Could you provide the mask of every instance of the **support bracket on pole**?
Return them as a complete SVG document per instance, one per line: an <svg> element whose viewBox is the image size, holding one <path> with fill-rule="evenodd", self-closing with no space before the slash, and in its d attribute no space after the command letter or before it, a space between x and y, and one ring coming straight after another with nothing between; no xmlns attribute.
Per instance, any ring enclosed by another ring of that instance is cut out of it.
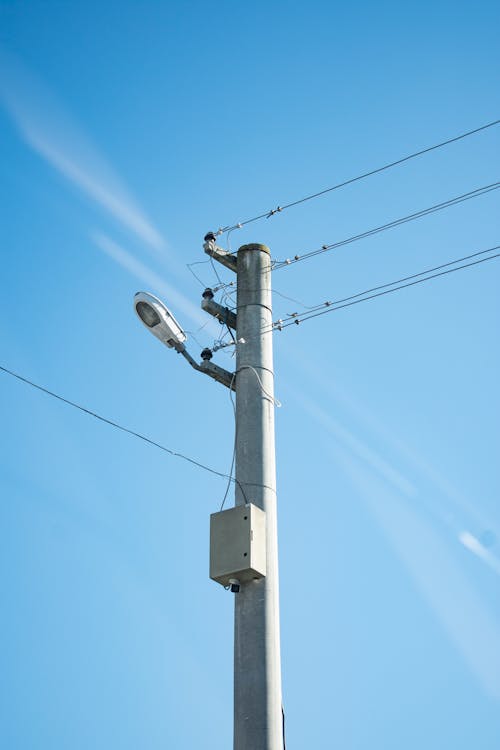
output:
<svg viewBox="0 0 500 750"><path fill-rule="evenodd" d="M226 325L234 330L236 330L237 317L235 313L231 311L226 307L218 303L213 300L213 289L207 288L202 295L201 308L214 317L221 323Z"/></svg>
<svg viewBox="0 0 500 750"><path fill-rule="evenodd" d="M205 359L197 369L222 384L234 391L236 390L236 382L235 374L230 372Z"/></svg>
<svg viewBox="0 0 500 750"><path fill-rule="evenodd" d="M235 391L236 389L236 382L235 374L228 371L209 361L212 354L211 350L207 349L202 351L202 361L199 365L195 360L187 351L183 343L174 346L177 352L181 354L194 369L207 375L218 382Z"/></svg>
<svg viewBox="0 0 500 750"><path fill-rule="evenodd" d="M205 235L203 247L205 253L212 257L212 258L231 270L236 273L237 269L237 258L231 253L216 245L216 235L212 232L210 232Z"/></svg>

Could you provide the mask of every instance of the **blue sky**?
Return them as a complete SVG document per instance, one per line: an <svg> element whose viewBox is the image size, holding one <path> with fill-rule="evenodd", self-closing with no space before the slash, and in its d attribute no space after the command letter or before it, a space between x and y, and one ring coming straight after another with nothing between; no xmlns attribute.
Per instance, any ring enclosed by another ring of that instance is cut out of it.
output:
<svg viewBox="0 0 500 750"><path fill-rule="evenodd" d="M1 366L224 473L230 470L234 414L226 389L199 375L145 332L133 315L132 294L143 288L164 298L189 332L193 356L220 334L199 309L202 285L218 283L210 264L194 266L200 284L185 264L205 260L201 245L205 231L246 219L499 118L498 4L492 2L399 4L263 3L243 4L220 3L0 2L0 199L2 207ZM500 734L500 532L498 450L498 261L493 261L288 328L275 336L276 395L284 405L276 413L279 504L283 686L289 750L307 747L350 750L497 750ZM232 598L208 577L208 522L225 493L225 481L60 403L0 371L1 654L0 745L14 749L230 748L232 732ZM250 241L267 243L278 260L340 240L498 180L499 126L230 234L231 248ZM497 191L273 273L275 319L499 244ZM230 370L235 364L228 349L213 360Z"/></svg>

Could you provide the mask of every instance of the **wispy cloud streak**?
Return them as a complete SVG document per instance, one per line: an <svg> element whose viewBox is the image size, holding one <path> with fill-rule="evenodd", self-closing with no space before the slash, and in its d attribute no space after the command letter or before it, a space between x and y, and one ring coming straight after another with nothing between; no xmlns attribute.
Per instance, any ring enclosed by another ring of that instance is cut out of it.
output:
<svg viewBox="0 0 500 750"><path fill-rule="evenodd" d="M420 505L413 502L418 493L416 487L383 457L331 417L325 409L309 398L294 394L306 412L337 441L332 453L372 512L446 632L486 693L500 702L500 628L465 573L452 551L451 542L458 537L462 545L472 552L496 572L500 573L499 561L467 530L457 534L447 517L439 512L433 516L454 533L444 540L431 522L422 515Z"/></svg>
<svg viewBox="0 0 500 750"><path fill-rule="evenodd" d="M495 572L500 576L500 561L473 535L467 531L461 531L458 536L459 540L463 545L465 547L483 561Z"/></svg>
<svg viewBox="0 0 500 750"><path fill-rule="evenodd" d="M500 537L498 525L494 519L483 512L477 502L471 502L439 471L424 457L408 445L384 425L383 421L372 414L365 404L361 404L342 386L338 377L330 371L327 375L318 369L307 356L298 356L295 349L293 355L295 367L298 361L300 367L307 373L308 379L313 381L316 386L322 389L329 403L334 402L347 410L363 428L364 433L367 429L373 434L376 443L384 453L395 452L399 463L405 464L415 483L421 484L423 479L439 491L433 494L432 514L440 517L452 530L455 536L463 526L472 526L478 531L490 530ZM308 411L317 415L318 405ZM367 451L372 450L367 446L363 446ZM328 410L333 411L333 407Z"/></svg>
<svg viewBox="0 0 500 750"><path fill-rule="evenodd" d="M25 142L50 165L127 229L131 231L149 247L158 252L166 247L161 235L130 195L108 164L75 122L70 117L49 89L17 61L0 50L0 101L16 125Z"/></svg>
<svg viewBox="0 0 500 750"><path fill-rule="evenodd" d="M500 701L500 628L471 584L450 549L431 525L419 516L409 503L386 488L357 461L346 455L342 463L343 468L376 517L387 537L451 640L486 693L495 700Z"/></svg>
<svg viewBox="0 0 500 750"><path fill-rule="evenodd" d="M219 331L218 325L211 321L207 324L207 316L201 309L197 307L179 291L165 281L155 272L128 252L119 244L102 232L94 232L91 236L96 246L115 262L148 286L148 290L164 298L176 313L180 311L198 326L203 326L207 332L215 336Z"/></svg>
<svg viewBox="0 0 500 750"><path fill-rule="evenodd" d="M339 441L341 445L345 446L355 455L364 461L387 481L408 496L413 497L417 494L416 488L413 484L378 453L344 427L314 401L295 393L295 397L307 413L311 416Z"/></svg>

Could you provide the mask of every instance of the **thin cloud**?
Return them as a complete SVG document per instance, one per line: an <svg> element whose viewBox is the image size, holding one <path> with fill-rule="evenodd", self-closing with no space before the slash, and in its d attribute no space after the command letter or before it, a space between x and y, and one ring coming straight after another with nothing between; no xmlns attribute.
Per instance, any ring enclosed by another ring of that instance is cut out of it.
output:
<svg viewBox="0 0 500 750"><path fill-rule="evenodd" d="M495 572L500 576L500 562L474 535L467 531L463 531L459 533L458 538L462 545L484 562Z"/></svg>
<svg viewBox="0 0 500 750"><path fill-rule="evenodd" d="M26 143L50 165L121 224L156 252L165 249L165 240L132 198L106 161L67 113L53 94L22 65L0 49L0 100L14 122Z"/></svg>
<svg viewBox="0 0 500 750"><path fill-rule="evenodd" d="M384 532L449 637L486 693L495 700L500 701L500 629L479 595L468 580L448 546L424 519L419 516L409 503L386 488L356 460L345 454L342 466L359 493L373 512ZM466 535L467 545L470 549L470 535Z"/></svg>
<svg viewBox="0 0 500 750"><path fill-rule="evenodd" d="M128 252L120 245L102 232L94 232L91 236L93 241L98 248L119 265L148 286L148 290L163 297L176 314L180 312L187 317L198 326L202 326L214 336L220 332L215 323L209 320L209 324L207 327L207 316L201 309L197 307L181 293L165 281L155 272Z"/></svg>
<svg viewBox="0 0 500 750"><path fill-rule="evenodd" d="M381 476L406 495L410 497L416 496L417 491L414 485L379 454L335 420L322 408L312 400L295 393L294 396L306 412L320 424L342 444L354 454L365 462Z"/></svg>
<svg viewBox="0 0 500 750"><path fill-rule="evenodd" d="M299 366L307 373L308 378L314 380L315 385L321 387L328 396L349 410L354 417L365 427L375 434L377 445L383 440L385 444L395 450L413 472L417 472L426 480L439 490L438 501L439 506L433 505L434 514L439 514L446 523L456 531L463 525L471 525L481 530L490 530L500 537L497 522L482 512L477 502L473 503L461 494L456 487L422 456L407 445L391 431L367 408L366 404L361 404L340 385L339 378L331 373L327 376L313 364L311 358L298 356L294 349L294 363L299 362Z"/></svg>
<svg viewBox="0 0 500 750"><path fill-rule="evenodd" d="M408 498L418 499L418 507L421 512L424 506L428 514L449 530L451 537L458 540L494 571L500 574L500 562L496 556L485 547L469 532L460 533L454 513L442 508L438 502L428 503L409 478L391 464L388 460L332 417L323 406L297 392L293 392L294 397L308 415L314 419L323 429L334 437L337 444L368 466L380 477ZM429 467L426 472L428 480L433 481L438 491L444 493L448 486L444 479L437 477ZM403 451L406 458L413 458L413 462L423 473L427 467L425 463L420 457L414 456L407 449ZM468 504L462 501L449 491L445 494L463 510L468 509ZM493 527L491 523L484 524L484 519L482 527L491 530ZM478 515L471 513L469 517L477 523Z"/></svg>

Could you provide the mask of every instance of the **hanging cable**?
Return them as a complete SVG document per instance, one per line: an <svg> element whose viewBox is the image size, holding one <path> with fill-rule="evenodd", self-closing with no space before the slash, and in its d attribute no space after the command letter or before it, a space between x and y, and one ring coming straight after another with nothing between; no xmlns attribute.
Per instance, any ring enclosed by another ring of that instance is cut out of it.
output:
<svg viewBox="0 0 500 750"><path fill-rule="evenodd" d="M237 437L237 426L236 405L234 400L233 385L235 379L238 373L245 369L249 369L253 371L257 379L262 392L268 400L269 400L277 407L281 407L281 402L269 394L265 389L262 383L262 381L257 371L254 367L248 365L244 365L233 373L229 389L229 393L234 415L234 439L232 459L225 493L220 507L220 511L223 510L227 497L231 483L233 481L233 473L236 454ZM244 496L245 497L241 484L237 482Z"/></svg>
<svg viewBox="0 0 500 750"><path fill-rule="evenodd" d="M285 210L316 198L392 168L423 155L464 139L468 137L493 127L500 123L500 118L484 125L418 151L412 153L397 160L387 163L382 166L366 172L315 193L306 196L283 205L279 205L275 208L245 220L232 225L223 226L218 229L217 234L221 234L232 231L264 218L269 218Z"/></svg>
<svg viewBox="0 0 500 750"><path fill-rule="evenodd" d="M235 370L233 374L229 390L229 395L234 415L234 436L232 458L225 493L220 507L220 511L223 510L230 488L233 475L236 454L237 436L237 425L236 406L233 393L233 384L237 374Z"/></svg>
<svg viewBox="0 0 500 750"><path fill-rule="evenodd" d="M327 251L335 249L415 220L469 200L485 195L500 188L500 182L496 182L455 197L387 223L337 242L323 245L319 248L305 253L297 254L294 257L279 261L274 262L273 270L277 270L294 264L300 261L322 254Z"/></svg>
<svg viewBox="0 0 500 750"><path fill-rule="evenodd" d="M142 434L123 426L116 422L107 418L53 392L16 373L5 367L0 365L0 370L26 384L84 413L121 431L139 439L165 452L174 457L182 459L214 475L228 480L237 484L245 498L245 493L243 488L236 478L212 468L186 455L166 447ZM268 487L265 485L257 485L264 487Z"/></svg>
<svg viewBox="0 0 500 750"><path fill-rule="evenodd" d="M281 330L295 324L297 325L310 319L318 317L331 312L358 304L409 287L428 281L432 279L452 273L456 271L475 266L493 259L500 257L500 253L497 254L433 274L424 278L409 282L389 289L365 296L367 292L357 294L344 299L352 301L345 302L341 300L329 303L327 308L314 313L308 313L301 316L296 316L293 320L279 321L273 325L274 329ZM272 328L262 330L261 335L267 333L271 332ZM381 286L391 286L389 284ZM421 275L416 273L414 276ZM322 307L328 303L324 303Z"/></svg>
<svg viewBox="0 0 500 750"><path fill-rule="evenodd" d="M276 408L281 408L282 404L279 400L267 392L257 371L255 368L249 365L242 365L237 371L238 373L245 369L249 369L254 373L263 394Z"/></svg>
<svg viewBox="0 0 500 750"><path fill-rule="evenodd" d="M190 263L186 264L186 266L190 272L194 277L202 286L204 289L207 286L201 279L193 270L192 267L196 265L202 265L209 264L209 260L205 260L207 261L197 261Z"/></svg>
<svg viewBox="0 0 500 750"><path fill-rule="evenodd" d="M425 270L384 284L373 287L364 291L339 300L332 301L328 300L317 305L307 308L311 312L315 312L326 307L330 307L368 294L383 289L414 279L457 264L470 259L493 252L495 250L500 248L500 245L497 245L448 262ZM273 327L279 329L282 325L290 320L294 320L301 316L297 311L273 323Z"/></svg>

